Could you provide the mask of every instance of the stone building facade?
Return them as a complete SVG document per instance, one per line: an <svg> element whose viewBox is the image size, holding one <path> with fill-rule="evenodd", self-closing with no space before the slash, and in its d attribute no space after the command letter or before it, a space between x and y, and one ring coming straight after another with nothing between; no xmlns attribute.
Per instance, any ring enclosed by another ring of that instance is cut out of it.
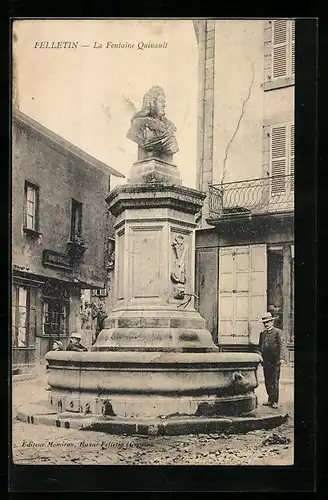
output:
<svg viewBox="0 0 328 500"><path fill-rule="evenodd" d="M65 347L70 332L81 329L80 306L81 289L103 289L107 279L106 264L106 251L108 243L108 211L105 199L108 194L111 176L124 177L118 171L92 157L18 110L14 110L12 116L12 208L11 212L12 232L12 367L24 371L29 369L50 350L54 339L61 339Z"/></svg>
<svg viewBox="0 0 328 500"><path fill-rule="evenodd" d="M294 134L295 44L295 20L209 20L193 21L199 49L199 71L197 188L207 193L196 237L196 279L199 311L206 318L215 340L223 350L245 350L257 343L261 326L260 319L264 311L271 310L279 327L283 328L289 346L290 358L293 360L294 327Z"/></svg>

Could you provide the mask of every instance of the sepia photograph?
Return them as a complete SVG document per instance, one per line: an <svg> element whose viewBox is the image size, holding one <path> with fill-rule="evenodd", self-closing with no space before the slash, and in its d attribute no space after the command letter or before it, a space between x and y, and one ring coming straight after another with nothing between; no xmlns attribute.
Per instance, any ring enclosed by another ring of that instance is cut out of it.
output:
<svg viewBox="0 0 328 500"><path fill-rule="evenodd" d="M14 465L294 466L294 184L295 68L296 20L289 18L257 19L15 19L12 23L11 180L11 376L12 458Z"/></svg>

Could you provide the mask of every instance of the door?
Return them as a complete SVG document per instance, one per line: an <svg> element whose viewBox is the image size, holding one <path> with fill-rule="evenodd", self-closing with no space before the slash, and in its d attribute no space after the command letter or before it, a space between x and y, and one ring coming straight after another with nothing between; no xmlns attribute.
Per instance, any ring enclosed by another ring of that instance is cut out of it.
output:
<svg viewBox="0 0 328 500"><path fill-rule="evenodd" d="M210 247L208 248L200 248L196 249L196 294L198 298L195 302L195 307L206 321L206 328L211 332L214 343L218 343L217 332L217 327L218 313L217 309L218 305L218 247Z"/></svg>
<svg viewBox="0 0 328 500"><path fill-rule="evenodd" d="M219 269L219 344L242 344L257 343L261 327L260 318L266 310L266 245L250 245L220 248Z"/></svg>
<svg viewBox="0 0 328 500"><path fill-rule="evenodd" d="M260 333L263 327L262 326L261 318L267 309L267 249L265 244L250 245L250 279L249 302L249 342L252 344L258 344Z"/></svg>

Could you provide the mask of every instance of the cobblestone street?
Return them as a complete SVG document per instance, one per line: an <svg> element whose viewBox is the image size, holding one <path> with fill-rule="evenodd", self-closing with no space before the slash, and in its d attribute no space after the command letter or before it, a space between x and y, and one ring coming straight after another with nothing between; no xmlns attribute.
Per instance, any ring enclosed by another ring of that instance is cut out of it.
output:
<svg viewBox="0 0 328 500"><path fill-rule="evenodd" d="M85 465L90 464L135 465L293 465L293 419L293 383L281 384L281 405L288 411L290 416L287 422L276 429L251 431L246 434L225 435L225 434L174 436L116 436L98 432L57 428L44 425L33 425L18 421L13 411L13 459L15 464L42 464L46 465L57 464ZM45 381L43 376L35 381L25 381L13 385L13 404L26 400L28 393L45 390ZM256 391L260 406L266 398L263 383L261 382Z"/></svg>

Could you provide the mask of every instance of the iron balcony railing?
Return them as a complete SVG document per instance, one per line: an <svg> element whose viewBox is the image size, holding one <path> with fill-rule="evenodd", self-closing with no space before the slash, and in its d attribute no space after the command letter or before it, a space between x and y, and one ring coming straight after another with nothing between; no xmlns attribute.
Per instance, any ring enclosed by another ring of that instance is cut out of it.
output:
<svg viewBox="0 0 328 500"><path fill-rule="evenodd" d="M227 215L258 214L285 212L289 212L294 210L294 174L289 175L279 175L270 177L233 182L214 185L209 185L209 218L213 219Z"/></svg>

